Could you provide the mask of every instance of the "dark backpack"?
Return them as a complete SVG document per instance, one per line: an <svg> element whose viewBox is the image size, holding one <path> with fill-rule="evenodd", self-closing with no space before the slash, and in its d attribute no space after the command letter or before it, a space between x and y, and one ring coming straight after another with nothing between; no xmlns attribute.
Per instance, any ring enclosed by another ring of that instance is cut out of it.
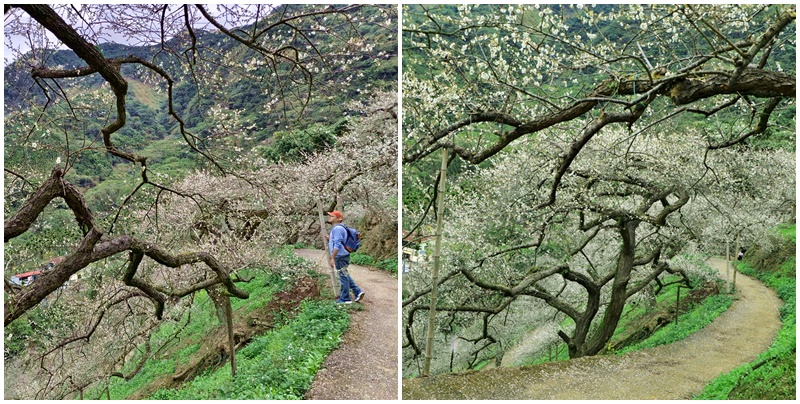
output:
<svg viewBox="0 0 800 404"><path fill-rule="evenodd" d="M350 253L356 252L361 244L361 234L356 229L348 227L342 224L340 224L345 230L346 235L345 240L343 243L344 249Z"/></svg>

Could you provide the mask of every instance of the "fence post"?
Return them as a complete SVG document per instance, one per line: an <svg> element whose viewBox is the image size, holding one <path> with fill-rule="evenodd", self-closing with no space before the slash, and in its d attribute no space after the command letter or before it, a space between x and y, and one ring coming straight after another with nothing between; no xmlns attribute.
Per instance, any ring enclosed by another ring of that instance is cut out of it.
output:
<svg viewBox="0 0 800 404"><path fill-rule="evenodd" d="M727 293L731 293L730 274L730 242L728 239L726 242L726 277Z"/></svg>
<svg viewBox="0 0 800 404"><path fill-rule="evenodd" d="M440 268L441 248L441 242L443 225L444 203L445 184L448 154L448 150L442 146L440 173L437 196L438 201L437 208L437 226L434 255L434 263L432 275L432 284L430 302L428 328L427 333L425 361L423 372L423 378L429 376L430 366L430 362L432 358L432 347L434 338L436 309L438 289L438 273Z"/></svg>
<svg viewBox="0 0 800 404"><path fill-rule="evenodd" d="M680 295L681 285L678 285L677 291L676 310L675 324L678 325L679 312L680 304Z"/></svg>
<svg viewBox="0 0 800 404"><path fill-rule="evenodd" d="M736 248L737 259L735 262L734 260L733 282L732 289L734 289L735 291L736 279L737 271L738 267L738 254L741 248L740 239L741 230L737 233Z"/></svg>

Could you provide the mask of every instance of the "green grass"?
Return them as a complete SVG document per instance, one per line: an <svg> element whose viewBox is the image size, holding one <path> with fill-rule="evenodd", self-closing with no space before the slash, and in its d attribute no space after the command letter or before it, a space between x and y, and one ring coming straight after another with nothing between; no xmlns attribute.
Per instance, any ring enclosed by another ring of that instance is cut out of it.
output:
<svg viewBox="0 0 800 404"><path fill-rule="evenodd" d="M173 374L178 366L188 363L192 354L200 348L199 342L207 335L208 331L219 325L213 304L205 291L199 291L195 295L191 309L185 313L180 321L165 322L150 336L151 346L161 346L167 343L165 352L170 352L171 348L179 350L175 353L149 359L141 371L128 381L116 377L110 380L107 392L99 388L91 390L85 397L102 398L123 399L133 394L156 379ZM247 300L238 299L231 300L233 310L242 315L268 304L273 295L286 287L287 283L280 275L253 268L243 272L255 276L249 283L244 283L237 285L251 294ZM139 362L143 352L137 352L122 369L123 375L131 372Z"/></svg>
<svg viewBox="0 0 800 404"><path fill-rule="evenodd" d="M666 344L678 341L701 329L712 322L719 315L729 308L733 301L730 295L715 295L707 298L699 304L695 305L679 316L677 326L673 321L660 329L644 340L614 352L620 354ZM647 314L647 309L642 305L628 305L619 322L611 341L619 340L625 333L628 327L635 326L636 320ZM679 284L672 284L665 287L656 297L657 306L661 309L673 307L677 298ZM535 365L553 361L570 360L566 344L560 343L558 354L555 359L549 357L549 353L533 358L524 365ZM575 323L567 317L561 324L562 328L567 329ZM664 282L669 282L678 278L677 276L665 278ZM682 297L688 292L685 286L681 286Z"/></svg>
<svg viewBox="0 0 800 404"><path fill-rule="evenodd" d="M758 357L753 363L743 365L712 381L695 399L734 399L738 400L761 399L796 399L796 279L795 275L796 257L792 255L787 257L777 268L763 268L755 269L746 263L740 263L739 270L744 274L757 277L769 287L775 290L784 303L780 310L782 325L772 346ZM778 231L782 238L793 247L796 241L795 224L778 226ZM794 254L794 248L790 248L788 254Z"/></svg>
<svg viewBox="0 0 800 404"><path fill-rule="evenodd" d="M199 350L201 341L208 336L209 331L220 325L215 313L214 305L204 290L196 292L192 300L191 308L185 312L180 320L166 320L150 335L151 347L163 347L158 354L152 353L142 369L128 381L118 378L110 378L107 391L105 385L93 387L84 396L91 399L98 398L125 399L154 381L164 377L170 377L180 367L190 362L193 354ZM268 305L275 294L287 288L296 274L306 274L311 265L307 261L295 255L291 246L274 249L276 267L281 267L281 273L267 267L257 267L245 269L238 273L243 279L252 278L249 282L237 283L237 286L249 293L249 299L231 299L231 306L238 316L245 316ZM133 353L121 370L122 374L128 374L135 369L144 353L141 347L140 351ZM276 322L287 323L291 321L287 313L276 313Z"/></svg>
<svg viewBox="0 0 800 404"><path fill-rule="evenodd" d="M301 312L285 325L257 338L246 347L237 352L237 376L232 379L229 365L199 376L180 389L172 390L163 389L156 392L151 398L156 399L301 399L310 386L313 377L319 369L328 353L338 346L349 322L348 312L329 301L305 301L301 307Z"/></svg>
<svg viewBox="0 0 800 404"><path fill-rule="evenodd" d="M356 252L351 254L350 261L352 264L364 266L372 266L389 272L396 276L398 267L397 260L396 258L391 258L383 260L377 261L372 257L366 254Z"/></svg>
<svg viewBox="0 0 800 404"><path fill-rule="evenodd" d="M709 324L732 305L733 299L728 295L714 295L707 298L693 309L679 316L677 324L673 321L658 330L648 338L642 341L619 350L617 353L621 354L676 342L685 338Z"/></svg>

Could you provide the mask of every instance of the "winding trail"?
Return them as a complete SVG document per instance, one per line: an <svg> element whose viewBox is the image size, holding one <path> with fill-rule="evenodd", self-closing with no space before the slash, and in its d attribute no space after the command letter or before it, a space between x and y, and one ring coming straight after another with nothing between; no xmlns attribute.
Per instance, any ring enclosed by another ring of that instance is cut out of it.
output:
<svg viewBox="0 0 800 404"><path fill-rule="evenodd" d="M502 368L426 378L403 380L403 399L678 399L688 399L701 392L708 382L740 365L750 362L771 345L781 325L778 310L782 303L775 293L753 278L738 273L736 287L739 297L729 309L703 329L678 342L623 355L598 356L521 368ZM725 260L711 258L710 265L725 275Z"/></svg>
<svg viewBox="0 0 800 404"><path fill-rule="evenodd" d="M325 359L322 369L317 374L305 398L328 400L341 399L356 400L398 400L398 280L386 272L351 264L349 271L356 283L365 293L361 310L351 310L351 325L343 336L343 343ZM299 249L294 252L302 257L318 263L319 271L329 275L328 265L324 262L324 250Z"/></svg>

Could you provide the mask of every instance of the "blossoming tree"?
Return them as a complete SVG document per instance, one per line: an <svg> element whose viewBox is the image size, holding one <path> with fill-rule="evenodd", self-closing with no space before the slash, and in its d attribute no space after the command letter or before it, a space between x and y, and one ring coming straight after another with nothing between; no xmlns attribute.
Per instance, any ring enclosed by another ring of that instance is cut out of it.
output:
<svg viewBox="0 0 800 404"><path fill-rule="evenodd" d="M5 279L5 326L12 324L45 302L53 333L36 354L29 397L62 398L112 376L130 378L119 371L134 348L152 352L148 336L163 317L176 316L197 291L206 290L224 299L249 297L236 283L247 281L236 273L245 266L264 262L269 245L279 245L311 225L317 199L333 205L341 194L355 206L374 206L396 197L396 95L371 88L351 88L366 67L394 72L392 54L374 52L376 45L364 39L363 29L378 33L390 43L396 33L396 11L391 7L367 6L169 5L5 5L6 47L14 53L17 70L29 72L26 90L13 106L6 103L5 229L6 263L16 265L34 260L52 250L66 251L65 258L24 288L12 283L7 269ZM298 124L315 107L351 115L334 145L307 155L302 161L274 163L259 155L256 137ZM152 167L164 152L147 144L163 137L175 140L159 143L175 149L200 171L178 175ZM119 34L133 50L152 49L151 56L106 56L99 45ZM132 91L154 94L163 122L140 112ZM106 187L103 195L93 191L93 179L113 174L125 176L119 188ZM99 167L91 178L74 179L78 160L85 167ZM362 99L330 108L336 93L352 94ZM59 47L74 51L78 65L65 67ZM249 103L264 112L245 118L241 104ZM88 275L80 287L66 287L71 276ZM231 87L241 88L248 100L231 97ZM68 224L53 234L47 233L54 223ZM276 120L263 124L263 116Z"/></svg>
<svg viewBox="0 0 800 404"><path fill-rule="evenodd" d="M627 301L651 285L661 288L664 273L672 273L687 286L695 266L687 264L683 252L713 251L738 228L762 229L794 215L794 151L765 151L763 146L746 146L762 138L795 136L791 123L796 85L793 69L794 6L583 6L407 6L404 15L404 124L403 143L404 187L413 190L404 201L404 226L413 237L426 237L435 187L425 180L424 172L433 177L431 152L447 147L452 171L460 174L448 196L444 235L445 275L436 281L439 286L440 336L462 330L458 337L473 342L470 359L475 364L480 352L500 341L496 325L520 301L537 300L574 325L557 330L572 358L599 353L611 338ZM421 352L422 326L416 317L430 308L431 279L418 274L404 288L405 357L408 367Z"/></svg>

